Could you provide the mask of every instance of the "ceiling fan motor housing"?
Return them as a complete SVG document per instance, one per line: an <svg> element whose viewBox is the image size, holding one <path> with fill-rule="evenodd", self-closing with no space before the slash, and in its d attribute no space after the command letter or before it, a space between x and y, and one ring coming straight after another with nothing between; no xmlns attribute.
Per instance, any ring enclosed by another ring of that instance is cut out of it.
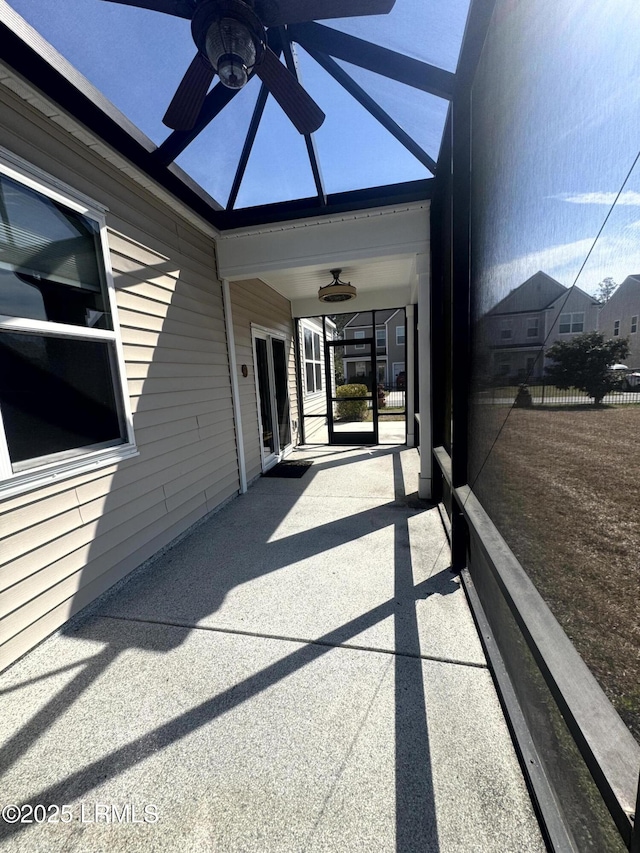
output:
<svg viewBox="0 0 640 853"><path fill-rule="evenodd" d="M200 53L206 56L224 85L232 89L242 88L249 80L264 54L265 32L260 20L251 7L240 0L202 0L196 8L192 21L192 35Z"/></svg>

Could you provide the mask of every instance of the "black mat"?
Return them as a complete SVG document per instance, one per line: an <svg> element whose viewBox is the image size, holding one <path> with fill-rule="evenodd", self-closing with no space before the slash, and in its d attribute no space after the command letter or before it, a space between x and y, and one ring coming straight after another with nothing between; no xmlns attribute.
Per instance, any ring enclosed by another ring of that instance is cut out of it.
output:
<svg viewBox="0 0 640 853"><path fill-rule="evenodd" d="M313 462L301 461L291 462L285 461L279 463L262 475L266 477L287 478L301 478L311 466Z"/></svg>

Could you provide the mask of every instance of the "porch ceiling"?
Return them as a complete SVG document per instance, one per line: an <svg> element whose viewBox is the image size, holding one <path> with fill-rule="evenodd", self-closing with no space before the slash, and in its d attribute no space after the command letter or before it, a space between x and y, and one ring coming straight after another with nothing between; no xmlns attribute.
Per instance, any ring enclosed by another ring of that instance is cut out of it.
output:
<svg viewBox="0 0 640 853"><path fill-rule="evenodd" d="M407 305L411 300L412 287L415 277L415 256L382 258L366 262L354 262L342 266L341 280L350 282L357 288L358 294L355 300L338 306L325 305L319 301L317 296L319 288L330 283L331 279L326 264L309 267L302 266L264 274L261 279L292 303L292 312L297 316L326 313L333 313L338 309L351 311L382 307L397 307Z"/></svg>
<svg viewBox="0 0 640 853"><path fill-rule="evenodd" d="M293 316L314 316L324 313L335 313L335 306L323 304L318 299L318 289L331 282L330 269L340 268L342 280L351 282L359 291L356 299L339 307L351 310L365 310L400 307L416 301L417 274L428 269L429 247L429 201L404 206L354 212L348 215L303 220L222 234L216 242L219 276L230 281L259 278L291 302Z"/></svg>

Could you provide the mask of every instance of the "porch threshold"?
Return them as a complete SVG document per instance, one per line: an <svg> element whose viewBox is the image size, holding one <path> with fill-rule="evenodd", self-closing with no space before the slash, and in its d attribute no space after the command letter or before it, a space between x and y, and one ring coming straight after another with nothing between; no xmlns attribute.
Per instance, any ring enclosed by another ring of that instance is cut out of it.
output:
<svg viewBox="0 0 640 853"><path fill-rule="evenodd" d="M263 478L127 583L0 676L4 714L0 720L3 804L34 804L70 806L56 822L0 823L0 850L131 851L321 851L541 853L545 848L460 580L450 569L450 553L437 507L417 499L419 456L415 449L384 447L299 448L288 459L314 462L302 479Z"/></svg>

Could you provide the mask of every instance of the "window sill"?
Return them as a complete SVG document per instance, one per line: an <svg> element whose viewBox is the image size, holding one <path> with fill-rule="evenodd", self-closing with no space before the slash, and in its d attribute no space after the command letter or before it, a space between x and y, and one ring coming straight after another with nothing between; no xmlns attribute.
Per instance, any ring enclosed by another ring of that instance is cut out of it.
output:
<svg viewBox="0 0 640 853"><path fill-rule="evenodd" d="M65 460L65 462L53 463L44 468L20 473L0 484L0 501L68 479L102 469L140 455L136 445L119 445L107 450L103 450L71 460Z"/></svg>

